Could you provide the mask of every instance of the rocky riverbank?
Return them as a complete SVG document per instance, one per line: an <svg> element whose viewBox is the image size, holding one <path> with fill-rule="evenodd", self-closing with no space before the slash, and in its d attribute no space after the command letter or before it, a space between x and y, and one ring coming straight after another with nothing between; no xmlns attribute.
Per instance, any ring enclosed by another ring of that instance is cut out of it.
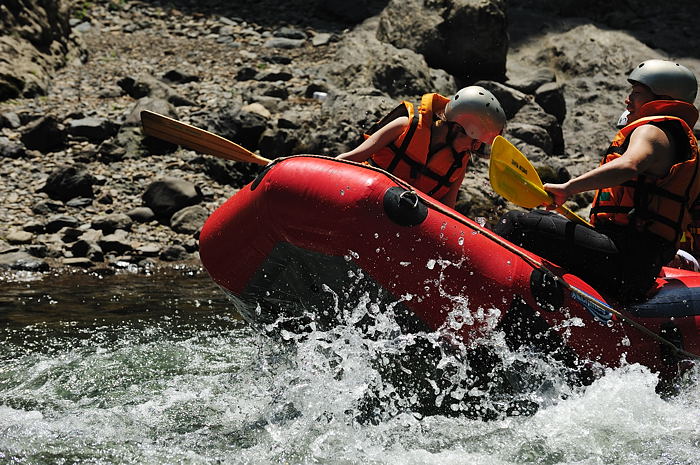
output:
<svg viewBox="0 0 700 465"><path fill-rule="evenodd" d="M218 2L101 0L93 2L73 2L66 20L73 38L63 41L65 63L42 85L40 78L11 99L0 102L0 268L41 271L66 267L108 273L121 269L146 271L165 265L198 265L197 235L206 216L258 173L257 166L227 162L142 137L138 117L141 109L153 110L210 130L270 158L300 153L337 154L357 144L363 130L403 99L417 100L423 92L449 93L475 81L491 89L502 102L509 119L506 135L540 168L544 179L563 178L594 166L624 106L626 72L643 59L671 56L700 73L695 36L690 34L692 2L678 1L678 9L662 8L646 1L636 8L623 2L612 10L592 0L587 10L577 2L512 1L450 2L425 6L422 1L360 1L351 9L343 2ZM457 209L468 215L495 218L509 205L489 190L484 161L477 161L463 185ZM570 205L584 214L589 197L581 195Z"/></svg>

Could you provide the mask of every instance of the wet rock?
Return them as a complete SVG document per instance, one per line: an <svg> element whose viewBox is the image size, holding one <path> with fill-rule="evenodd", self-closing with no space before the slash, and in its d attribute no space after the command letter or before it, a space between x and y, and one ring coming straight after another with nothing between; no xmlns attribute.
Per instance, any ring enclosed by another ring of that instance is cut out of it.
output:
<svg viewBox="0 0 700 465"><path fill-rule="evenodd" d="M48 194L51 199L66 201L78 197L86 197L90 198L94 197L93 186L97 181L95 177L91 175L83 165L73 165L60 167L54 170L49 176L45 185L39 190Z"/></svg>
<svg viewBox="0 0 700 465"><path fill-rule="evenodd" d="M21 140L25 147L32 150L37 150L43 153L56 152L66 147L66 133L64 129L53 116L45 116L29 124L22 133Z"/></svg>
<svg viewBox="0 0 700 465"><path fill-rule="evenodd" d="M177 211L189 206L199 203L202 199L201 190L193 184L187 181L171 177L152 182L147 188L142 197L147 207L151 209L157 217L169 219Z"/></svg>
<svg viewBox="0 0 700 465"><path fill-rule="evenodd" d="M173 231L183 234L193 234L199 231L210 214L206 209L198 205L194 205L178 211L170 218L170 226Z"/></svg>
<svg viewBox="0 0 700 465"><path fill-rule="evenodd" d="M8 269L26 271L47 271L50 269L48 262L40 258L35 257L24 251L18 251L2 254L0 254L0 269Z"/></svg>

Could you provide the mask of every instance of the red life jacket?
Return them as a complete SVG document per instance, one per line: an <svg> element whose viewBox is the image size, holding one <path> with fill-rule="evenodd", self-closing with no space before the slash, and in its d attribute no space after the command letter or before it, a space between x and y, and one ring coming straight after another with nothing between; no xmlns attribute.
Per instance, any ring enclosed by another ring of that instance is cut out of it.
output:
<svg viewBox="0 0 700 465"><path fill-rule="evenodd" d="M688 229L691 218L690 208L700 193L700 173L698 161L698 144L691 128L697 120L698 111L690 104L682 101L651 101L642 107L641 113L645 115L624 127L615 136L600 165L623 156L629 142L629 137L635 128L645 124L668 121L672 121L679 125L686 139L675 140L677 148L677 161L663 178L641 175L618 186L598 190L593 201L590 221L596 226L609 222L619 225L630 225L641 231L653 233L678 246L683 235Z"/></svg>
<svg viewBox="0 0 700 465"><path fill-rule="evenodd" d="M443 111L450 100L436 93L424 94L416 115L413 104L405 101L370 129L370 135L391 121L402 116L407 116L410 122L405 129L393 143L373 154L370 158L371 163L397 176L421 191L439 200L446 195L455 182L461 182L462 167L466 169L469 159L468 152L456 153L449 141L431 152L430 148L432 128L435 114Z"/></svg>

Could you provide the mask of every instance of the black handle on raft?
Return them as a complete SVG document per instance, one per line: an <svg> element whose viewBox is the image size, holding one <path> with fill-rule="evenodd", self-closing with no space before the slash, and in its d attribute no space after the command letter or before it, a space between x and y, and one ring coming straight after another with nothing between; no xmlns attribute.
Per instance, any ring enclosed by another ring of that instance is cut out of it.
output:
<svg viewBox="0 0 700 465"><path fill-rule="evenodd" d="M384 210L389 218L396 223L402 226L415 226L423 222L426 218L428 214L428 209L424 202L421 201L419 195L413 191L396 186L388 189L385 193L383 201Z"/></svg>

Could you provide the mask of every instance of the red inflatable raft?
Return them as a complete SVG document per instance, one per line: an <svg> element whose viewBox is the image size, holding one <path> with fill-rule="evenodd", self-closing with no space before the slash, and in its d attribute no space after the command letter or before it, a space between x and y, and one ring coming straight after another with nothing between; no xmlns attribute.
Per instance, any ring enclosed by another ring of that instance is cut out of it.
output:
<svg viewBox="0 0 700 465"><path fill-rule="evenodd" d="M404 331L439 331L468 343L488 331L502 328L511 341L550 340L580 359L597 361L607 366L638 362L664 374L676 373L679 359L700 353L700 274L665 268L648 302L622 309L575 276L510 243L471 220L418 192L382 171L368 166L323 157L299 156L276 161L266 167L254 182L242 189L212 214L200 232L200 260L214 281L226 291L243 317L253 324L299 331L309 324L321 329L332 327L365 296L394 315Z"/></svg>

